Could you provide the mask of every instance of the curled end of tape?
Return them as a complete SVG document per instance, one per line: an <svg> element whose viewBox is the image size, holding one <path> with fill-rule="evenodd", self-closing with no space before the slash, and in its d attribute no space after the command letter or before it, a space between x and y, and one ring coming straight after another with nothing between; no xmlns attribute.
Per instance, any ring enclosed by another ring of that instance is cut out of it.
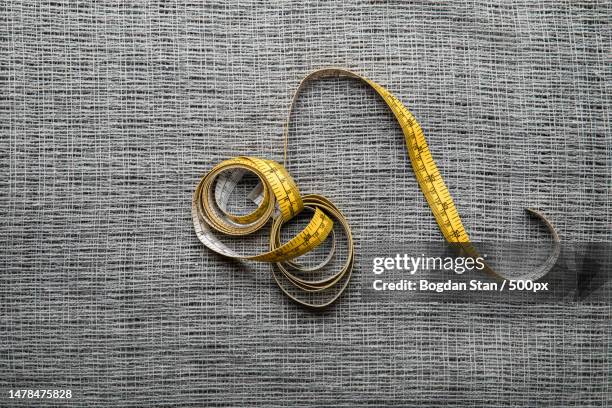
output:
<svg viewBox="0 0 612 408"><path fill-rule="evenodd" d="M527 213L541 221L546 226L548 231L551 235L553 242L552 250L546 261L542 264L533 272L534 280L538 279L546 275L554 267L558 260L561 252L560 238L554 226L542 212L534 208L526 208Z"/></svg>

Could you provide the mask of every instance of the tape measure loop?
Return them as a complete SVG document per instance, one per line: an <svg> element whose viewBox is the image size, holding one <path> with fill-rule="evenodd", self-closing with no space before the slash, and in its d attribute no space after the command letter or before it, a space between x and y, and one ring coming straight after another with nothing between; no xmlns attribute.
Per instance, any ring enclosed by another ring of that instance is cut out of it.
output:
<svg viewBox="0 0 612 408"><path fill-rule="evenodd" d="M272 249L267 252L255 255L239 255L213 235L212 229L227 235L241 236L250 234L260 229L272 219L276 208L279 214L272 225L278 225L287 221L299 214L304 208L303 200L295 183L287 171L279 164L270 160L241 156L221 162L202 178L195 189L192 201L192 216L196 233L201 242L214 251L228 257L267 262L280 262L289 261L313 249L322 243L333 229L333 221L319 208L315 209L313 216L307 226L289 241ZM227 208L229 196L236 188L237 184L247 172L255 173L260 181L259 197L254 201L258 204L256 209L247 215L232 215Z"/></svg>
<svg viewBox="0 0 612 408"><path fill-rule="evenodd" d="M329 277L317 280L310 280L302 278L289 271L285 262L276 263L273 269L273 277L283 292L294 301L310 308L318 309L327 307L339 298L348 285L352 272L354 261L354 243L351 230L347 220L340 210L330 200L323 196L315 194L303 196L305 207L310 207L323 212L335 221L335 225L339 225L347 241L347 252L345 261L338 271ZM300 298L289 289L283 285L283 278L291 285L299 291L305 293L330 293L327 297L323 297L317 302ZM282 222L278 222L272 232L271 241L271 248L275 247L280 240L279 235Z"/></svg>

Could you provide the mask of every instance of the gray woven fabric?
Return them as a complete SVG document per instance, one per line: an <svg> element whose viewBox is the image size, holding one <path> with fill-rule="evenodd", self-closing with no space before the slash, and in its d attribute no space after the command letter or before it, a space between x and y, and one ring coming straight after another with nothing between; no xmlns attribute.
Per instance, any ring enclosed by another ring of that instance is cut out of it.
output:
<svg viewBox="0 0 612 408"><path fill-rule="evenodd" d="M610 100L610 1L567 2L529 0L512 4L489 1L429 2L296 2L268 5L249 1L112 3L3 1L1 6L0 199L0 406L67 406L66 402L8 400L9 388L60 388L73 390L72 406L250 406L284 407L439 406L608 406L612 405L610 306L581 304L504 306L410 303L380 306L360 299L358 280L366 268L359 255L367 244L396 239L440 240L440 234L410 169L401 133L391 114L371 90L350 79L325 79L310 86L298 103L291 132L289 168L303 191L326 194L347 214L357 241L356 279L338 303L325 313L312 313L286 300L272 281L267 265L231 263L205 249L196 239L190 220L190 196L200 176L219 160L244 153L282 160L282 124L292 90L309 70L330 64L351 68L383 84L403 100L421 122L436 159L470 233L474 239L547 239L539 227L524 216L523 207L536 206L547 212L566 241L606 241L612 232Z"/></svg>

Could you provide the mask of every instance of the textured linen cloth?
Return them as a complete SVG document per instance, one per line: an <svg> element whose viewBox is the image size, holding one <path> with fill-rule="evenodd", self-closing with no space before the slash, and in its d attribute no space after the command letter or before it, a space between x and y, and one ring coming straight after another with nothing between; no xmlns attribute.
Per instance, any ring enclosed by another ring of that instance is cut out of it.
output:
<svg viewBox="0 0 612 408"><path fill-rule="evenodd" d="M267 264L229 262L200 245L189 218L191 194L200 176L220 160L244 153L282 161L282 128L289 100L300 79L311 69L333 65L356 70L392 90L418 118L470 235L476 240L549 239L541 227L524 215L525 206L542 208L568 243L610 241L612 228L610 97L611 2L605 1L306 2L192 1L126 2L4 1L0 8L0 158L0 406L190 406L342 407L421 406L611 406L612 398L610 305L584 303L539 305L398 303L383 306L361 299L359 277L371 267L358 255L371 243L401 240L438 241L442 238L410 168L401 132L391 113L372 90L354 80L331 78L312 83L301 97L292 120L288 167L303 191L327 195L345 212L355 235L357 257L353 282L334 307L315 314L290 302L275 286ZM21 388L72 389L71 401L10 400L7 390Z"/></svg>

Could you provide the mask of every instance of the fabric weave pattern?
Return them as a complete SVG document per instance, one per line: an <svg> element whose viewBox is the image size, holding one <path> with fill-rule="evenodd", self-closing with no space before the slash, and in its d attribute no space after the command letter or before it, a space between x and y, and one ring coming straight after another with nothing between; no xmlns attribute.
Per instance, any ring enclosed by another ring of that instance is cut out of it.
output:
<svg viewBox="0 0 612 408"><path fill-rule="evenodd" d="M244 153L282 161L282 127L291 94L307 71L329 65L350 68L380 83L400 98L421 122L432 151L473 240L548 239L539 226L524 215L524 207L540 207L556 225L563 240L573 242L610 241L612 228L610 101L610 1L521 1L391 2L369 1L263 3L247 1L58 2L4 1L0 7L0 81L3 97L0 106L0 211L2 222L0 238L0 406L21 406L35 402L7 399L9 388L72 388L74 406L263 406L267 407L464 406L611 406L610 306L596 304L517 306L416 303L379 307L361 300L356 282L331 310L315 314L288 301L275 286L266 264L229 262L205 249L197 240L190 219L190 196L200 176L221 160ZM367 243L407 239L433 241L442 239L410 168L402 135L390 112L370 89L350 79L331 79L315 82L303 93L292 119L288 167L303 192L315 192L329 196L348 217L356 240L355 282L366 268L358 254ZM36 406L66 406L65 402L44 400Z"/></svg>

